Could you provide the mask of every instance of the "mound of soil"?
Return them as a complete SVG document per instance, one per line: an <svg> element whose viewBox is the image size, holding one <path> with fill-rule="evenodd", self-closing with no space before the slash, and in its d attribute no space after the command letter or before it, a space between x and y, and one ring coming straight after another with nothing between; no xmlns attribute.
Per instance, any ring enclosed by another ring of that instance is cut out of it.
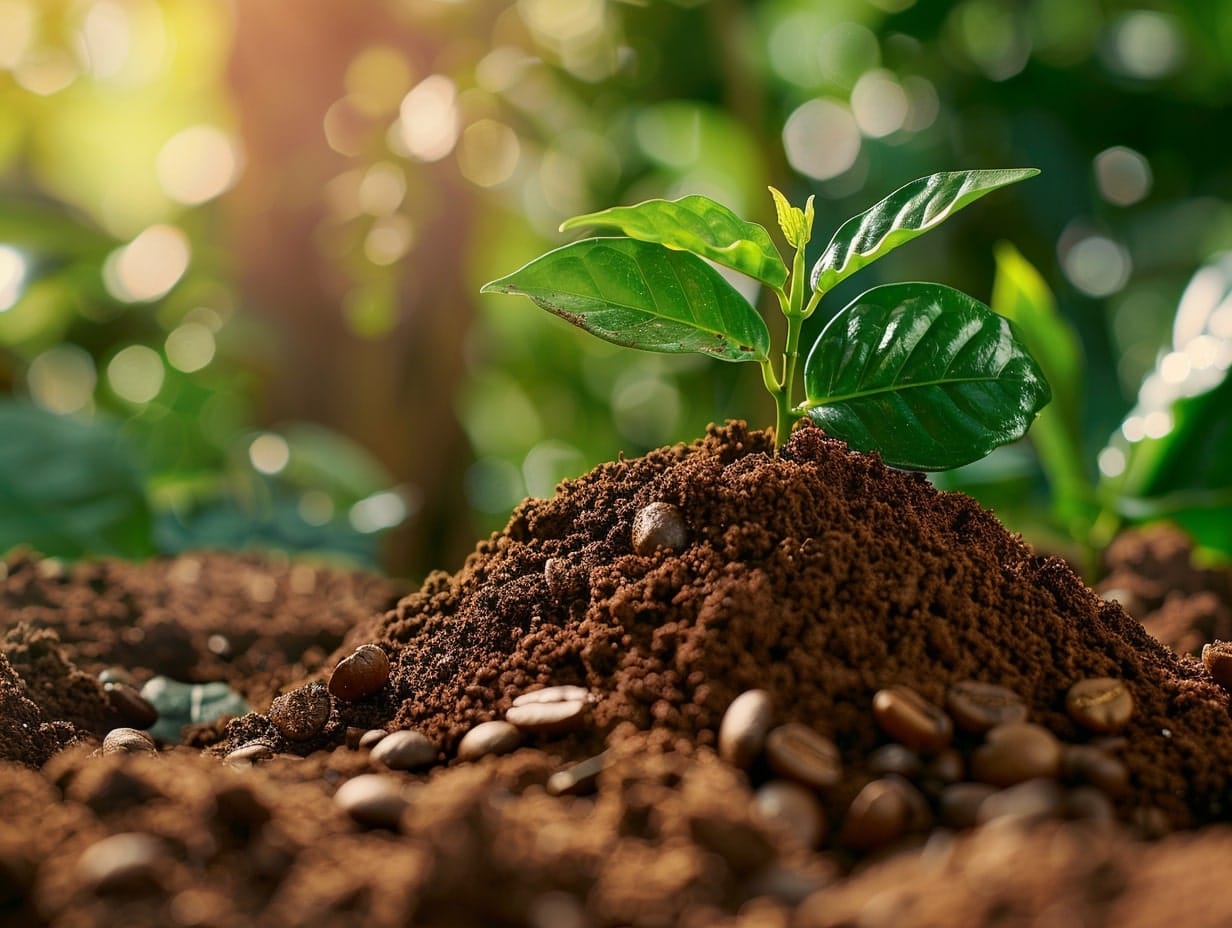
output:
<svg viewBox="0 0 1232 928"><path fill-rule="evenodd" d="M208 554L142 564L59 565L24 553L9 557L0 597L6 632L0 651L0 913L4 925L271 925L784 926L1160 924L1183 893L1206 904L1187 918L1199 925L1232 923L1232 896L1215 883L1232 858L1232 831L1224 827L1232 783L1232 729L1227 696L1196 660L1159 643L1125 607L1159 613L1179 572L1189 568L1187 642L1210 632L1199 618L1229 608L1225 575L1196 576L1174 534L1121 541L1101 598L1058 559L1037 557L978 505L802 428L776 457L768 435L731 423L696 442L605 465L516 510L505 530L480 544L457 574L437 573L407 596L386 580L301 564ZM143 683L155 675L229 683L261 712L186 730L186 743L154 745L135 733L103 735L142 714L101 686L99 672Z"/></svg>

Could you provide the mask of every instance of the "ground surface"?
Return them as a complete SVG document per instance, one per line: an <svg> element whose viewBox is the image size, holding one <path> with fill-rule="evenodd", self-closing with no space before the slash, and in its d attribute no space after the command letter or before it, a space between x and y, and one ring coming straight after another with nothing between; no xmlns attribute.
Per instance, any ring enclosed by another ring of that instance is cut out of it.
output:
<svg viewBox="0 0 1232 928"><path fill-rule="evenodd" d="M65 565L16 552L0 567L0 921L5 925L292 925L765 926L1158 925L1175 916L1181 899L1190 925L1232 924L1232 896L1222 875L1231 865L1232 724L1226 695L1191 655L1232 625L1232 574L1193 568L1183 538L1166 531L1125 537L1113 547L1102 599L1058 560L1036 557L979 507L803 429L776 459L765 435L732 425L698 442L607 465L561 487L553 500L528 502L454 574L437 573L412 594L383 579L266 558L204 554L148 563ZM105 690L98 675L139 688L155 675L233 686L258 712L186 730L186 743L115 752L115 727L148 725L140 704ZM955 684L973 680L1007 687L1034 729L987 734L954 704ZM370 694L344 700L324 689L339 661L363 644L379 646L392 665ZM685 535L667 548L635 550L635 519L652 502L676 506ZM467 731L508 714L519 748L462 761ZM413 756L401 758L357 740L368 729L419 731ZM1107 677L1095 709L1066 710L1073 684ZM747 690L762 690L760 709L738 732L727 709ZM560 685L576 686L548 709L512 706L518 696ZM878 692L908 686L887 711ZM765 734L789 722L796 740Z"/></svg>

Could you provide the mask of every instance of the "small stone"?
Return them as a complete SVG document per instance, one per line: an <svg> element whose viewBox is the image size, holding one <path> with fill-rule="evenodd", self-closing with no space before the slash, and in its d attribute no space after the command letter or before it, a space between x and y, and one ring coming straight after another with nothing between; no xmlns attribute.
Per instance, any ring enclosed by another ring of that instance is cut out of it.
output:
<svg viewBox="0 0 1232 928"><path fill-rule="evenodd" d="M327 723L330 715L331 705L329 694L324 684L317 681L274 698L268 712L269 719L286 738L295 741L307 740L318 734Z"/></svg>
<svg viewBox="0 0 1232 928"><path fill-rule="evenodd" d="M389 659L382 648L372 644L365 644L356 649L353 653L338 663L329 680L328 691L340 699L347 701L355 701L379 691L387 682L390 671Z"/></svg>
<svg viewBox="0 0 1232 928"><path fill-rule="evenodd" d="M157 888L157 865L166 852L162 842L154 836L143 833L118 833L102 839L89 846L78 859L77 870L82 883L98 894L135 891Z"/></svg>
<svg viewBox="0 0 1232 928"><path fill-rule="evenodd" d="M491 720L477 725L466 733L459 742L457 750L458 759L464 761L474 761L488 755L502 755L511 752L520 745L523 737L521 731L512 723L502 720Z"/></svg>
<svg viewBox="0 0 1232 928"><path fill-rule="evenodd" d="M634 519L632 533L632 543L634 551L641 555L650 555L660 548L676 551L684 549L688 543L688 536L683 515L677 507L667 502L657 501L649 504L638 511Z"/></svg>
<svg viewBox="0 0 1232 928"><path fill-rule="evenodd" d="M413 730L399 730L386 735L373 748L370 754L371 759L381 763L393 770L409 770L429 766L437 760L438 747L420 732Z"/></svg>
<svg viewBox="0 0 1232 928"><path fill-rule="evenodd" d="M334 796L335 803L357 823L374 827L396 828L408 803L402 792L401 784L394 778L381 774L362 774L348 780L339 787Z"/></svg>
<svg viewBox="0 0 1232 928"><path fill-rule="evenodd" d="M104 755L125 754L156 754L156 746L154 740L145 732L134 728L121 727L112 730L104 737L100 751Z"/></svg>

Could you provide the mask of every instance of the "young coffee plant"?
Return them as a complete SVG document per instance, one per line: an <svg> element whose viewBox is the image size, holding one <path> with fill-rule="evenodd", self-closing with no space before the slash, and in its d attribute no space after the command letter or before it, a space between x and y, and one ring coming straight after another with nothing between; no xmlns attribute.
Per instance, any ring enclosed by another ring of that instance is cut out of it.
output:
<svg viewBox="0 0 1232 928"><path fill-rule="evenodd" d="M945 172L913 181L840 227L806 278L805 252L815 219L812 196L801 210L771 187L782 235L793 251L790 270L764 227L742 219L725 206L702 196L650 201L573 218L561 225L562 231L587 226L616 230L620 236L583 239L549 252L509 275L485 285L482 291L523 294L545 309L607 341L634 348L664 352L701 352L725 361L756 361L777 407L776 444L784 442L795 421L806 416L857 451L878 451L888 464L911 469L942 470L966 464L1023 435L1050 397L1047 381L1006 320L963 292L935 283L910 282L874 287L837 312L825 325L803 361L803 401L795 399L802 325L834 286L889 251L933 229L957 211L995 189L1036 175L1034 169ZM765 320L709 262L749 276L772 290L786 319L785 346L774 352Z"/></svg>

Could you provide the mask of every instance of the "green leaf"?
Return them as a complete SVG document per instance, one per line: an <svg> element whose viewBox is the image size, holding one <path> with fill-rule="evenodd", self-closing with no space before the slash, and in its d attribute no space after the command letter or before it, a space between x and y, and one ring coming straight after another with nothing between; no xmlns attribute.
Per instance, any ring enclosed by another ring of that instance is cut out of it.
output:
<svg viewBox="0 0 1232 928"><path fill-rule="evenodd" d="M1008 322L966 294L934 283L906 283L873 288L842 309L827 325L809 353L804 370L806 397L804 410L821 428L861 451L879 451L888 464L911 469L942 470L966 464L1023 435L1051 394L1039 367L1015 337Z"/></svg>
<svg viewBox="0 0 1232 928"><path fill-rule="evenodd" d="M626 207L616 207L595 213L572 218L561 224L562 231L589 226L613 228L634 239L694 254L735 270L773 287L781 287L787 279L787 269L768 233L762 226L742 219L728 208L704 196L692 195L673 201L657 199Z"/></svg>
<svg viewBox="0 0 1232 928"><path fill-rule="evenodd" d="M798 249L807 244L811 237L814 198L810 196L807 205L807 211L794 207L780 191L771 186L769 189L775 205L778 223L786 241L793 248Z"/></svg>
<svg viewBox="0 0 1232 928"><path fill-rule="evenodd" d="M543 308L605 340L624 346L670 353L698 352L729 361L765 360L769 350L769 331L762 317L715 269L694 255L631 239L599 238L575 242L543 255L506 277L484 285L483 291L526 295Z"/></svg>
<svg viewBox="0 0 1232 928"><path fill-rule="evenodd" d="M0 552L25 544L47 555L73 558L89 555L108 555L136 559L153 553L152 522L141 473L134 451L115 427L103 422L86 422L58 415L26 403L7 401L0 405Z"/></svg>
<svg viewBox="0 0 1232 928"><path fill-rule="evenodd" d="M838 230L813 268L811 278L814 290L827 291L841 281L895 248L933 229L959 210L995 189L1032 177L1039 173L1036 169L966 171L941 173L918 179L902 187L863 213L845 222Z"/></svg>

